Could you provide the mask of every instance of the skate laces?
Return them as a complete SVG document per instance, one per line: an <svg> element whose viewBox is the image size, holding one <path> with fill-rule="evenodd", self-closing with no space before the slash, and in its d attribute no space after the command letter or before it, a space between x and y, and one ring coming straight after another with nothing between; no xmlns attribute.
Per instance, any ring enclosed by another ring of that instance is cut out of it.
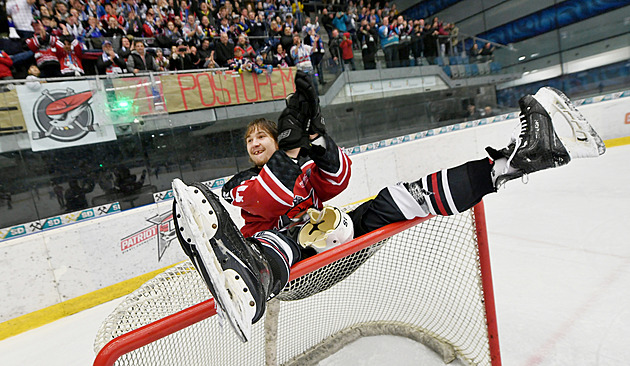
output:
<svg viewBox="0 0 630 366"><path fill-rule="evenodd" d="M521 145L523 140L522 136L526 133L527 127L527 119L522 111L520 114L520 123L519 128L514 128L511 140L515 144L512 152L508 158L506 166L504 169L503 175L507 173L511 165L511 163Z"/></svg>

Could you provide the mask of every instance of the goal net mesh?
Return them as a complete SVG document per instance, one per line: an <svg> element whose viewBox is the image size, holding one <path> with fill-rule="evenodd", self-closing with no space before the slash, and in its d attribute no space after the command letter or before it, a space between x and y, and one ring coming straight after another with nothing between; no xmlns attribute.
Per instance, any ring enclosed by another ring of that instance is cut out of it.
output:
<svg viewBox="0 0 630 366"><path fill-rule="evenodd" d="M456 357L470 365L491 365L491 358L474 214L471 210L459 215L433 218L292 281L277 298L269 302L265 317L253 325L251 341L244 343L240 342L227 323L222 327L217 316L213 316L124 355L116 361L116 365L294 365L314 364L361 336L384 334L401 335L421 342L441 354L446 363ZM210 298L209 291L191 263L185 262L162 273L128 296L104 322L96 337L94 349L96 353L114 338Z"/></svg>

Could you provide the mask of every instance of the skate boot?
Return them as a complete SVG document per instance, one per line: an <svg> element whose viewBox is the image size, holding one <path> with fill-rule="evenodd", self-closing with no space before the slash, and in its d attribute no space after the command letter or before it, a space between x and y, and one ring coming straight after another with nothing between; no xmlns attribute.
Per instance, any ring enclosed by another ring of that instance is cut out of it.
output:
<svg viewBox="0 0 630 366"><path fill-rule="evenodd" d="M509 180L516 179L533 172L568 164L571 158L567 150L556 134L551 118L543 106L532 95L527 95L518 100L521 111L520 118L520 134L512 139L508 146L500 150L496 150L491 147L485 149L493 160L498 161L503 158L507 159L504 169L499 171L493 170L495 182L495 187L499 187Z"/></svg>
<svg viewBox="0 0 630 366"><path fill-rule="evenodd" d="M545 109L552 119L560 139L569 153L572 159L583 158L597 157L604 154L606 150L605 145L601 138L565 94L555 88L549 87L543 87L533 96ZM564 136L561 123L562 121L566 122L572 132L566 136Z"/></svg>
<svg viewBox="0 0 630 366"><path fill-rule="evenodd" d="M258 241L244 238L215 194L201 183L193 183L190 187L178 179L175 179L172 184L175 198L173 205L173 217L178 239L184 251L190 258L206 283L214 298L217 314L222 320L226 317L241 340L245 342L251 337L251 325L262 317L272 282L272 274L269 264L261 252Z"/></svg>

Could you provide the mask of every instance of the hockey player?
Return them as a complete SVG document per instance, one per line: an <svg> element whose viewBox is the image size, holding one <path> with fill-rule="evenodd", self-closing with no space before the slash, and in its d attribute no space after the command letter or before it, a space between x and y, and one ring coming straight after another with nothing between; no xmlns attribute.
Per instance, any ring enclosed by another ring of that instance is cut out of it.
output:
<svg viewBox="0 0 630 366"><path fill-rule="evenodd" d="M453 215L471 208L486 195L494 192L506 182L540 170L566 165L574 157L598 156L606 152L603 142L563 93L550 88L543 88L535 96L526 95L519 102L521 111L520 132L504 149L486 148L490 157L433 173L412 182L402 182L382 189L375 198L362 204L347 214L323 207L323 203L343 191L350 181L351 161L326 132L326 128L313 87L305 73L298 72L295 79L296 91L287 101L287 107L279 117L278 125L265 119L257 119L248 126L246 133L247 152L255 166L237 174L223 187L222 195L227 202L240 208L245 223L240 232L217 197L204 185L196 182L189 186L178 180L174 180L174 218L180 243L206 282L217 304L217 312L226 316L241 339L245 341L250 337L251 325L262 317L266 302L278 294L288 282L290 268L304 256L314 254L307 248L314 245L316 250L348 240L394 222L432 215ZM573 126L578 138L573 145L565 145L557 136L552 123L552 114L557 120L564 118Z"/></svg>

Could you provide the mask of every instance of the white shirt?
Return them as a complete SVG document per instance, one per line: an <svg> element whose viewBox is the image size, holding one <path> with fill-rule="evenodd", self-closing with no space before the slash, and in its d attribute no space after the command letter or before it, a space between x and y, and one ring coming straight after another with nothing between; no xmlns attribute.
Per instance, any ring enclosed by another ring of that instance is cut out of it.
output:
<svg viewBox="0 0 630 366"><path fill-rule="evenodd" d="M31 5L27 4L27 0L9 0L6 5L7 14L10 15L13 21L14 25L17 30L33 32L34 30L32 26L33 18L31 10Z"/></svg>
<svg viewBox="0 0 630 366"><path fill-rule="evenodd" d="M310 56L312 52L312 47L307 45L302 44L299 46L293 46L291 49L291 55L295 62L297 69L304 71L309 71L313 70L313 65L312 65Z"/></svg>

